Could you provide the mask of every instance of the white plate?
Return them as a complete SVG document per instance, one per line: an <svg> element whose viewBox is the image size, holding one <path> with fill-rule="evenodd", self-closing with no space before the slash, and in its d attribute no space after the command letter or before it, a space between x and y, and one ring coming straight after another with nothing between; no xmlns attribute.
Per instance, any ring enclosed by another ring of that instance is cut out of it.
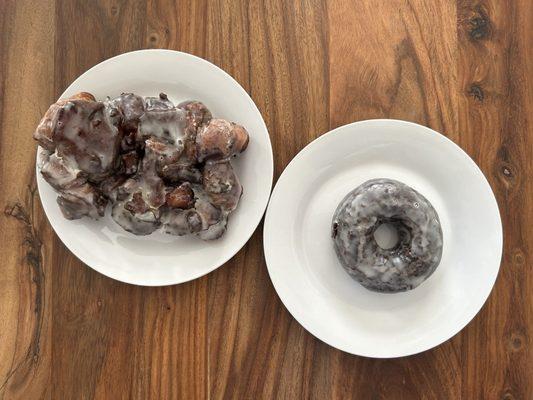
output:
<svg viewBox="0 0 533 400"><path fill-rule="evenodd" d="M56 202L56 194L37 172L38 189L45 212L54 230L62 241L81 261L103 274L121 281L140 285L155 286L175 284L194 279L210 272L226 262L243 247L258 225L268 202L273 176L273 156L268 132L259 110L243 88L223 70L200 58L184 53L166 50L144 50L123 54L107 60L93 67L74 81L60 97L66 97L81 91L91 92L98 99L130 92L146 96L155 96L164 91L174 103L189 99L196 99L205 103L215 116L236 122L244 126L250 134L250 143L246 152L232 162L244 188L244 193L236 211L230 215L227 232L217 241L205 242L193 237L179 237L156 233L149 236L139 237L126 232L113 222L108 208L105 218L95 221L85 218L71 222L63 218Z"/></svg>
<svg viewBox="0 0 533 400"><path fill-rule="evenodd" d="M323 341L341 350L358 355L382 358L406 356L429 349L445 341L461 330L478 312L490 293L498 273L502 249L502 229L497 203L488 183L480 170L467 154L447 138L428 128L412 123L394 120L370 120L350 124L331 131L305 147L286 168L274 189L267 212L264 229L264 248L270 277L285 306L304 328ZM393 178L406 183L424 195L433 205L440 216L444 238L443 256L439 267L427 281L412 291L395 294L382 294L368 291L348 276L337 260L330 235L332 216L338 204L349 191L369 179L381 177Z"/></svg>

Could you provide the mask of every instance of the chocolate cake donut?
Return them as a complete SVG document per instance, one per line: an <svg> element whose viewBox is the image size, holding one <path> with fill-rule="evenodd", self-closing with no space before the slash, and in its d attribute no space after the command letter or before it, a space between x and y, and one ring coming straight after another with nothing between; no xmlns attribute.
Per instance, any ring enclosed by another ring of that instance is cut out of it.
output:
<svg viewBox="0 0 533 400"><path fill-rule="evenodd" d="M442 254L443 239L440 221L436 211L426 198L410 187L398 181L390 179L372 179L359 186L348 194L341 202L335 212L332 223L332 235L336 253L344 269L356 280L369 290L388 293L392 293L410 290L418 286L432 274L439 264ZM396 229L398 237L396 245L388 249L380 247L374 237L374 232L383 224L388 224Z"/></svg>

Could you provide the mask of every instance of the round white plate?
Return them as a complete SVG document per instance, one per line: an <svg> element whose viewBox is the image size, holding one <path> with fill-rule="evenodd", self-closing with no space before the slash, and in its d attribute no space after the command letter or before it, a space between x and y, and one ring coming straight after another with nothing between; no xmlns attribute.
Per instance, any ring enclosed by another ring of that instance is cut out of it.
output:
<svg viewBox="0 0 533 400"><path fill-rule="evenodd" d="M85 218L71 222L63 218L56 202L57 195L37 172L37 181L41 202L52 227L65 245L83 262L104 275L128 283L150 286L170 285L192 280L210 272L225 263L243 247L258 225L268 202L273 176L273 156L268 132L259 110L244 89L227 73L205 60L185 53L166 50L143 50L123 54L100 63L83 74L73 82L60 97L66 97L81 91L91 92L98 99L103 100L107 96L118 96L124 91L146 96L156 96L162 91L175 103L188 99L196 99L205 103L215 116L236 122L244 126L250 134L250 143L246 152L232 162L244 188L244 193L237 209L229 217L228 230L221 239L208 242L192 237L179 237L158 233L147 236L136 236L123 230L111 220L109 208L105 218L96 221Z"/></svg>
<svg viewBox="0 0 533 400"><path fill-rule="evenodd" d="M465 152L447 138L424 126L397 120L370 120L350 124L334 130L313 141L294 158L282 174L272 194L264 226L264 249L270 277L283 303L300 324L319 339L341 350L363 356L383 358L406 356L429 349L445 341L461 330L478 312L490 293L498 273L502 250L502 229L497 203L489 185L481 171ZM330 234L332 216L338 204L348 192L367 180L382 177L392 178L406 183L424 195L433 205L440 216L444 238L443 256L439 267L429 279L412 291L395 294L381 294L366 290L346 273L337 260Z"/></svg>

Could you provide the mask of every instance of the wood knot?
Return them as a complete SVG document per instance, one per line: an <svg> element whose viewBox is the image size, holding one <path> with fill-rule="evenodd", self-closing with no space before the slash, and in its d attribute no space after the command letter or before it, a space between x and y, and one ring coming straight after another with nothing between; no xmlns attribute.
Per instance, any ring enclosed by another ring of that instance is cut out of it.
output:
<svg viewBox="0 0 533 400"><path fill-rule="evenodd" d="M513 352L517 352L521 350L524 346L524 342L525 340L524 335L518 332L515 332L510 335L508 342L508 349Z"/></svg>
<svg viewBox="0 0 533 400"><path fill-rule="evenodd" d="M480 102L483 102L484 98L484 92L482 88L477 84L472 84L469 89L468 92L468 94L476 100Z"/></svg>
<svg viewBox="0 0 533 400"><path fill-rule="evenodd" d="M504 144L498 148L497 153L497 157L493 166L493 174L504 184L507 189L510 189L517 184L520 180L520 174L517 175L517 173L520 169L516 165L513 159L511 150L509 150L506 144Z"/></svg>
<svg viewBox="0 0 533 400"><path fill-rule="evenodd" d="M512 263L517 266L523 266L525 263L525 258L523 253L520 249L516 249L512 257Z"/></svg>
<svg viewBox="0 0 533 400"><path fill-rule="evenodd" d="M505 165L501 168L501 170L502 174L507 178L511 178L513 177L513 173L509 166Z"/></svg>
<svg viewBox="0 0 533 400"><path fill-rule="evenodd" d="M103 303L101 299L98 299L97 302L97 307L100 308L102 307Z"/></svg>
<svg viewBox="0 0 533 400"><path fill-rule="evenodd" d="M155 32L154 32L149 35L148 39L150 43L150 44L155 45L159 40L159 35Z"/></svg>
<svg viewBox="0 0 533 400"><path fill-rule="evenodd" d="M489 18L487 14L483 8L478 5L475 9L475 13L469 20L469 24L470 26L469 31L469 35L471 39L477 41L487 39L490 37L491 31L491 23Z"/></svg>
<svg viewBox="0 0 533 400"><path fill-rule="evenodd" d="M27 225L30 225L29 216L25 209L19 202L12 204L11 205L7 205L4 210L4 214L9 217L13 217Z"/></svg>
<svg viewBox="0 0 533 400"><path fill-rule="evenodd" d="M501 400L514 400L515 398L513 394L509 391L504 391L501 397Z"/></svg>
<svg viewBox="0 0 533 400"><path fill-rule="evenodd" d="M118 14L118 7L115 5L114 4L111 8L111 14L114 16Z"/></svg>

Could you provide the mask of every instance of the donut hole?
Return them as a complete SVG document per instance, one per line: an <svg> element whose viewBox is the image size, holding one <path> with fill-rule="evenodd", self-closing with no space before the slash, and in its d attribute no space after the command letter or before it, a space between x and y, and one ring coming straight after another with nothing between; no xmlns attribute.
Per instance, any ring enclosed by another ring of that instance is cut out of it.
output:
<svg viewBox="0 0 533 400"><path fill-rule="evenodd" d="M398 245L399 241L399 235L398 230L395 224L388 222L384 222L377 226L373 234L374 239L379 247L385 250L389 250L394 248Z"/></svg>

